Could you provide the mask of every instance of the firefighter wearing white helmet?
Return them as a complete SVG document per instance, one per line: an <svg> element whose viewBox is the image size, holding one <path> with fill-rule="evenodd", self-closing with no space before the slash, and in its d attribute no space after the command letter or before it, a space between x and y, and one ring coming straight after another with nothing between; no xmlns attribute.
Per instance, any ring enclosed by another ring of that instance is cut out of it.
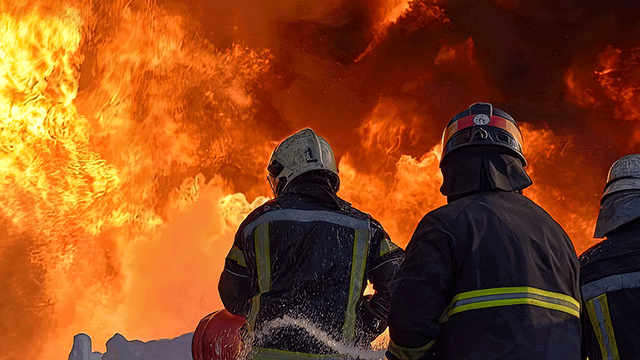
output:
<svg viewBox="0 0 640 360"><path fill-rule="evenodd" d="M338 171L332 149L326 140L319 136L310 128L301 130L287 138L278 145L273 152L269 161L268 172L268 180L271 186L274 196L278 196L287 186L294 179L300 175L310 171L319 171L324 173L331 183L331 187L337 192L339 189L339 182Z"/></svg>
<svg viewBox="0 0 640 360"><path fill-rule="evenodd" d="M329 143L310 129L303 129L286 138L275 148L268 164L268 180L276 197L252 212L239 227L234 243L225 261L225 268L219 282L219 292L225 308L233 314L245 317L247 321L247 337L244 342L250 346L249 359L306 359L347 358L342 349L349 348L342 345L367 347L386 327L390 296L390 282L404 256L404 251L392 243L381 225L368 214L357 210L336 195L339 185L338 169ZM364 286L369 280L374 286L376 294L363 296ZM313 334L327 334L328 338L318 338Z"/></svg>
<svg viewBox="0 0 640 360"><path fill-rule="evenodd" d="M595 238L607 238L585 252L580 256L581 272L581 288L584 306L583 323L583 358L592 360L609 359L640 359L640 339L637 334L640 327L640 154L632 154L621 158L611 166L603 193L595 231Z"/></svg>
<svg viewBox="0 0 640 360"><path fill-rule="evenodd" d="M487 103L476 103L453 117L446 127L443 137L443 155L441 163L443 178L442 193L447 196L448 204L426 214L417 227L406 249L406 258L395 277L389 318L390 340L387 356L390 360L469 359L580 359L580 299L577 256L570 240L563 230L545 211L523 195L520 191L532 183L524 169L526 162L522 150L522 137L514 119L508 114Z"/></svg>

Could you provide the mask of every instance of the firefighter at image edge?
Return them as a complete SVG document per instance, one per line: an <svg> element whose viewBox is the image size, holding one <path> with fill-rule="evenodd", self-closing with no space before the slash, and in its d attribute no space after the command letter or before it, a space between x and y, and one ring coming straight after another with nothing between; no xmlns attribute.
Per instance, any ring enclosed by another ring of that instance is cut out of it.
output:
<svg viewBox="0 0 640 360"><path fill-rule="evenodd" d="M521 190L533 184L524 169L527 164L523 154L521 133L511 116L487 103L477 103L453 117L444 131L441 167L443 178L441 192L447 196L448 204L426 214L417 227L406 249L406 257L392 285L392 298L389 318L390 342L386 356L391 359L580 359L580 317L579 263L572 243L561 227L542 209L522 194Z"/></svg>
<svg viewBox="0 0 640 360"><path fill-rule="evenodd" d="M583 304L582 316L583 330L583 359L599 360L604 359L640 359L640 153L622 157L612 165L602 197L594 236L598 238L607 237L580 256L581 274L581 288Z"/></svg>
<svg viewBox="0 0 640 360"><path fill-rule="evenodd" d="M386 329L390 295L390 283L404 257L404 251L392 242L380 224L368 214L357 210L336 195L339 188L338 171L333 152L327 141L308 128L299 131L285 139L275 149L268 163L268 180L276 197L251 213L239 227L219 282L219 292L225 308L233 314L245 317L247 321L246 343L251 345L248 357L254 359L332 359L349 358L334 344L346 344L369 348L372 341ZM292 324L297 322L311 324L329 336L329 341L321 341L311 336L302 328ZM373 284L375 294L362 296L368 280Z"/></svg>

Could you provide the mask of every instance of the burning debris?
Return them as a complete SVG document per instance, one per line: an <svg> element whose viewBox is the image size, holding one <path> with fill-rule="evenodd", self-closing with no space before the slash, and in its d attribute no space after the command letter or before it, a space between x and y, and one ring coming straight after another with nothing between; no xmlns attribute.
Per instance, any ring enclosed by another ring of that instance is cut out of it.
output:
<svg viewBox="0 0 640 360"><path fill-rule="evenodd" d="M117 331L139 339L164 338L188 333L204 314L221 307L215 287L235 227L254 199L270 195L264 167L273 144L300 127L312 126L333 143L343 180L341 195L380 220L396 243L406 244L421 215L445 202L437 190L441 180L438 165L440 130L457 110L477 101L491 101L519 119L527 140L524 144L534 184L527 194L543 206L565 227L579 252L589 247L603 181L609 165L623 153L640 152L640 112L637 107L639 6L613 1L605 4L489 1L399 0L316 2L297 0L233 1L128 1L114 0L0 1L0 134L1 138L0 269L2 276L0 343L10 349L7 358L49 359L68 355L71 336L86 331L101 345Z"/></svg>

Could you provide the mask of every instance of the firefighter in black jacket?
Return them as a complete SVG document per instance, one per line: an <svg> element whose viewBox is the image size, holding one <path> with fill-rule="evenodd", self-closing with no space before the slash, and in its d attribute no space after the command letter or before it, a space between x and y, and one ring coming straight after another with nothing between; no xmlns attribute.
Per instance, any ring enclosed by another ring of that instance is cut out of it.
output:
<svg viewBox="0 0 640 360"><path fill-rule="evenodd" d="M633 154L620 159L612 165L603 194L595 232L595 238L607 237L580 256L581 274L581 286L583 305L583 359L587 357L592 360L611 359L640 359L640 174L640 154Z"/></svg>
<svg viewBox="0 0 640 360"><path fill-rule="evenodd" d="M521 133L512 117L488 103L477 103L452 118L444 133L441 169L444 177L441 192L448 197L448 204L430 212L419 223L406 249L406 257L393 282L389 326L391 340L387 354L388 359L580 359L580 320L579 264L572 243L561 227L541 208L521 194L521 190L532 183L525 171L526 161L523 155Z"/></svg>
<svg viewBox="0 0 640 360"><path fill-rule="evenodd" d="M219 283L219 292L226 309L232 313L247 318L249 339L245 340L252 348L249 356L254 359L302 359L346 357L341 351L347 345L358 345L366 348L385 329L390 297L390 282L404 256L404 251L392 243L380 224L368 214L357 210L335 195L339 187L338 172L333 153L328 143L309 129L303 129L284 140L275 149L269 161L268 178L276 197L252 212L239 227L234 243L226 259L225 267ZM374 285L375 295L362 296L368 280ZM326 336L325 340L319 342L318 337ZM313 337L308 331L317 333Z"/></svg>

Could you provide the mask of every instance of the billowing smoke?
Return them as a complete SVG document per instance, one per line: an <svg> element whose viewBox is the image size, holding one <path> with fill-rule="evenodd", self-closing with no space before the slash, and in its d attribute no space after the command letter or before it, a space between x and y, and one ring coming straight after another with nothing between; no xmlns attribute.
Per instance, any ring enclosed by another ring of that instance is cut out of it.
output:
<svg viewBox="0 0 640 360"><path fill-rule="evenodd" d="M217 278L237 225L248 212L270 195L264 168L272 147L288 134L309 125L332 144L341 165L342 197L379 219L397 243L405 245L422 214L445 203L439 189L438 157L441 132L450 118L476 101L488 101L511 114L522 126L534 186L526 193L547 209L568 232L580 253L595 242L590 238L607 169L617 157L640 150L639 5L623 1L586 1L354 0L124 1L61 0L0 2L0 49L0 129L2 158L0 202L0 346L6 359L67 357L74 333L88 332L98 348L115 332L145 340L191 332L201 317L221 306L216 291Z"/></svg>

